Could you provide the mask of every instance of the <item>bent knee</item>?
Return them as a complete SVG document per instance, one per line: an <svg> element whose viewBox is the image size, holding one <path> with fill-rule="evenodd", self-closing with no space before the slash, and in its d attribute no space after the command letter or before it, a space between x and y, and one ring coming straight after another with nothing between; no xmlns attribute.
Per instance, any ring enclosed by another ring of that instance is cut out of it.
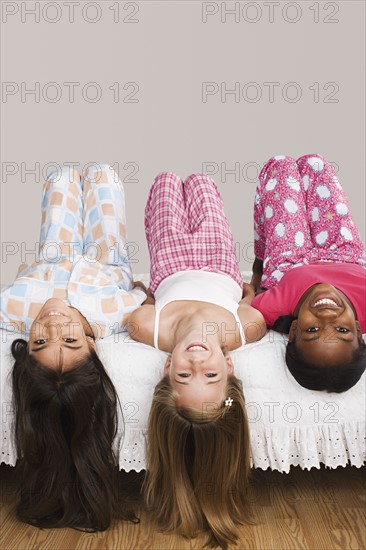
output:
<svg viewBox="0 0 366 550"><path fill-rule="evenodd" d="M285 155L275 155L269 159L265 165L269 164L273 165L282 166L289 164L296 164L296 160L293 158L289 156Z"/></svg>
<svg viewBox="0 0 366 550"><path fill-rule="evenodd" d="M47 181L53 182L64 181L68 183L76 183L76 184L80 183L81 177L79 173L76 169L69 166L65 166L63 167L59 167L54 170L50 171L47 176Z"/></svg>
<svg viewBox="0 0 366 550"><path fill-rule="evenodd" d="M209 183L210 185L214 184L215 187L217 187L215 181L208 175L204 173L193 173L188 176L185 181L185 184L189 184L191 182L197 183L198 182L202 182Z"/></svg>
<svg viewBox="0 0 366 550"><path fill-rule="evenodd" d="M320 155L315 153L316 154L308 154L301 157L297 160L297 164L300 172L304 170L307 166L310 166L314 172L322 172L325 166L330 164L328 160L324 157Z"/></svg>
<svg viewBox="0 0 366 550"><path fill-rule="evenodd" d="M117 173L112 166L106 163L91 163L84 169L83 174L83 178L92 182L99 183L103 183L112 182L119 183L119 177Z"/></svg>
<svg viewBox="0 0 366 550"><path fill-rule="evenodd" d="M282 155L277 155L270 158L263 166L260 172L259 176L259 180L262 181L266 180L272 177L272 174L278 171L284 172L288 171L293 168L297 169L296 160L290 156Z"/></svg>
<svg viewBox="0 0 366 550"><path fill-rule="evenodd" d="M175 173L166 171L167 172L162 172L157 175L154 180L154 184L166 184L168 183L173 184L177 184L181 185L182 181L180 177Z"/></svg>

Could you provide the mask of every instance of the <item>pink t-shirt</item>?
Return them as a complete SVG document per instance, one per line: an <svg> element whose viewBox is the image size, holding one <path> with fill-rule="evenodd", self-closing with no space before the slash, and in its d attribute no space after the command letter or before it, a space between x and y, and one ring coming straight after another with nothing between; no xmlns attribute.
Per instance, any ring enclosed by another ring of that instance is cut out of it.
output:
<svg viewBox="0 0 366 550"><path fill-rule="evenodd" d="M262 313L269 328L271 328L278 317L285 315L293 315L296 307L303 294L313 285L319 283L329 283L344 293L353 305L356 312L357 320L360 322L362 333L366 333L366 269L356 264L340 263L314 263L290 269L282 278L277 286L255 297L251 305Z"/></svg>

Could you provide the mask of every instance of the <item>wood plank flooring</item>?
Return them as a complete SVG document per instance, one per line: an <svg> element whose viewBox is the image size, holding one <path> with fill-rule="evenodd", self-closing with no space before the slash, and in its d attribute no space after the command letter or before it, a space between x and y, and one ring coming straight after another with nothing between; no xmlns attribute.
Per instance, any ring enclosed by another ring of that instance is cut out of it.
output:
<svg viewBox="0 0 366 550"><path fill-rule="evenodd" d="M339 550L366 550L366 485L365 480L366 466L360 469L349 467L333 470L325 469L305 471L294 467L289 474L253 469L251 482L248 492L254 523L242 526L240 540L236 550ZM116 520L108 531L101 533L89 534L69 529L40 530L17 521L14 514L16 469L1 464L0 469L0 522L0 550L187 550L203 549L205 537L188 540L178 536L159 533L141 508L140 488L144 474L120 472L120 481L122 489L121 498L128 494L141 518L139 525Z"/></svg>

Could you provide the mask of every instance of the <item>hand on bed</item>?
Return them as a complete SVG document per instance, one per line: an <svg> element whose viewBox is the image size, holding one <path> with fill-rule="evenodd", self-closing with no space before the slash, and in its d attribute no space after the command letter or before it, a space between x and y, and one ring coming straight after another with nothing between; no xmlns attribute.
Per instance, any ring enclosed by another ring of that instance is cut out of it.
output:
<svg viewBox="0 0 366 550"><path fill-rule="evenodd" d="M242 302L250 305L255 295L255 289L253 285L252 284L244 283L243 286Z"/></svg>
<svg viewBox="0 0 366 550"><path fill-rule="evenodd" d="M254 288L256 293L259 290L262 276L263 274L263 261L257 258L255 258L252 268L253 272L252 277L250 283Z"/></svg>
<svg viewBox="0 0 366 550"><path fill-rule="evenodd" d="M147 298L143 303L142 305L154 305L155 303L155 299L154 295L151 291L149 287L146 292L147 294Z"/></svg>
<svg viewBox="0 0 366 550"><path fill-rule="evenodd" d="M134 281L133 284L134 288L141 288L147 295L148 293L148 291L145 285L140 281Z"/></svg>

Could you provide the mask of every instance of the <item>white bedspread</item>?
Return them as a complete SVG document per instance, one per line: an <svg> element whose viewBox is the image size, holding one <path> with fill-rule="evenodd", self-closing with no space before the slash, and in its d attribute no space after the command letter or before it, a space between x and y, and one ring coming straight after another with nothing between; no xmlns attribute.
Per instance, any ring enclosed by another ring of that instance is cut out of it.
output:
<svg viewBox="0 0 366 550"><path fill-rule="evenodd" d="M365 374L353 388L341 394L312 391L300 387L288 371L284 359L286 339L271 330L262 341L247 346L243 351L231 352L236 374L243 382L251 433L251 454L253 467L288 472L291 465L299 465L302 469L319 468L321 463L332 468L349 464L359 467L365 462ZM154 387L161 377L166 354L131 340L127 334L123 333L98 342L98 352L115 385L120 399L124 421L124 430L121 422L118 443L120 468L127 471L134 470L139 471L145 468L145 443L147 420ZM9 373L11 369L10 344L14 337L1 331L1 421L0 462L15 466L16 455L12 438L12 420L11 389Z"/></svg>

